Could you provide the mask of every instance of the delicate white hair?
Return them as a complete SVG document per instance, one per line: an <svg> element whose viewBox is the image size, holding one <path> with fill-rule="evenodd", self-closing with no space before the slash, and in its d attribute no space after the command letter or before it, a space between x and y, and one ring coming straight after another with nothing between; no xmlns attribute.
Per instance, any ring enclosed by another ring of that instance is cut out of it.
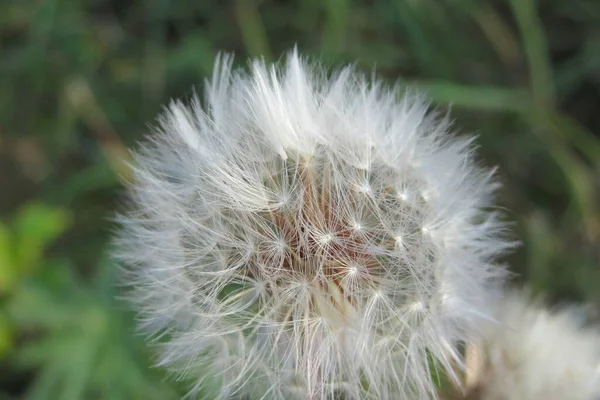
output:
<svg viewBox="0 0 600 400"><path fill-rule="evenodd" d="M130 298L139 313L139 329L160 343L160 363L192 380L191 395L205 398L332 399L434 399L437 370L458 381L455 368L462 366L460 343L470 339L475 322L489 315L490 300L506 271L494 261L511 244L503 234L505 227L490 204L495 187L491 171L474 166L472 139L450 136L448 120L431 113L423 96L364 76L350 67L333 72L301 58L295 50L278 66L252 60L249 71L232 69L232 58L223 55L217 59L211 81L207 82L203 102L195 98L189 106L177 101L170 104L156 131L134 155L131 210L121 216L117 255L125 266L124 282L131 286Z"/></svg>

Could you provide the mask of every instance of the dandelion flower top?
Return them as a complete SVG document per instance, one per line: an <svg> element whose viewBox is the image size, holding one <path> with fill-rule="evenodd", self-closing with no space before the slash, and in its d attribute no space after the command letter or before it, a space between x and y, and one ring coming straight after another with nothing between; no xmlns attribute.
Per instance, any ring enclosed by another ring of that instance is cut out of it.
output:
<svg viewBox="0 0 600 400"><path fill-rule="evenodd" d="M490 326L483 344L482 371L479 386L482 400L595 400L600 398L600 331L592 327L585 328L573 309L565 309L552 312L540 304L531 302L526 294L514 292L499 304L496 316L501 325Z"/></svg>
<svg viewBox="0 0 600 400"><path fill-rule="evenodd" d="M253 60L249 72L232 70L231 58L218 58L212 79L206 86L204 100L187 105L174 101L160 119L159 129L134 156L134 181L131 185L132 210L123 216L118 255L126 266L126 283L132 286L131 298L140 314L140 329L160 341L162 362L195 382L190 394L208 398L221 397L343 399L418 399L435 397L432 364L450 372L460 360L457 344L469 338L469 330L478 319L487 317L490 296L504 270L493 263L496 256L510 245L501 236L504 226L489 208L494 187L490 172L473 166L471 139L450 137L447 120L430 114L424 98L367 78L348 67L332 74L317 64L310 64L293 51L280 66Z"/></svg>

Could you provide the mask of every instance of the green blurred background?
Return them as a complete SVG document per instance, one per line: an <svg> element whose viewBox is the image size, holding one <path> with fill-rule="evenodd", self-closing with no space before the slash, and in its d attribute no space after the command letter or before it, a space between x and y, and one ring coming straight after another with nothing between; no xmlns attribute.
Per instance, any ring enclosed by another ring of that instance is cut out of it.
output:
<svg viewBox="0 0 600 400"><path fill-rule="evenodd" d="M0 399L176 399L184 386L176 382L165 383L162 371L148 367L152 356L132 330L132 317L123 303L115 300L114 267L107 257L108 241L114 226L110 219L123 198L119 180L128 149L141 139L165 102L174 97L190 98L194 87L199 90L219 50L235 52L237 64L244 65L248 55L275 61L296 43L301 52L315 56L334 67L350 62L367 72L374 70L390 82L398 79L427 91L436 105L451 109L457 130L478 135L480 163L499 166L499 176L504 185L498 198L523 245L507 259L519 284L526 283L553 302L578 301L594 320L600 303L600 218L598 202L600 169L600 0L321 0L290 1L110 0L0 0Z"/></svg>

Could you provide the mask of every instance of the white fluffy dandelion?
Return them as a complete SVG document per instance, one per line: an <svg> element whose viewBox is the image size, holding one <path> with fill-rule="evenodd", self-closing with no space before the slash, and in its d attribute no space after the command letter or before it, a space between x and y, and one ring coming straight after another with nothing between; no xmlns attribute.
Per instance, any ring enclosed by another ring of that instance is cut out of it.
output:
<svg viewBox="0 0 600 400"><path fill-rule="evenodd" d="M131 298L140 314L140 330L161 340L161 362L193 380L192 395L224 398L241 397L279 399L418 399L435 397L434 377L438 368L449 373L462 362L457 345L468 338L472 324L488 315L488 301L503 270L494 264L494 258L510 244L500 237L504 227L489 209L492 191L491 173L473 166L471 140L450 137L446 120L431 115L423 98L366 78L349 67L331 74L319 65L307 63L294 50L282 66L253 61L249 72L233 71L230 57L219 58L202 102L195 100L190 107L174 101L160 120L160 127L135 156L134 181L131 186L132 210L122 217L122 230L119 238L120 258L126 266L126 283L132 286Z"/></svg>
<svg viewBox="0 0 600 400"><path fill-rule="evenodd" d="M600 331L595 328L584 328L581 319L577 317L576 310L567 308L553 312L545 308L542 304L530 302L526 294L513 292L499 305L496 316L500 324L490 325L481 348L478 382L474 382L482 400L595 400L600 398Z"/></svg>

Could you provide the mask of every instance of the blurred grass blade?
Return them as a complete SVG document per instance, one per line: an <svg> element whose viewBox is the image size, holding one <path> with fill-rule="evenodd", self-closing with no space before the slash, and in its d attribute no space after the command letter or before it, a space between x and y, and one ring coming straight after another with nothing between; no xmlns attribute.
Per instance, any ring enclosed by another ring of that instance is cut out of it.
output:
<svg viewBox="0 0 600 400"><path fill-rule="evenodd" d="M64 91L64 95L81 119L95 134L101 149L114 171L122 176L127 177L131 170L125 165L130 159L129 152L112 126L110 122L96 98L87 80L83 78L74 78L65 84Z"/></svg>
<svg viewBox="0 0 600 400"><path fill-rule="evenodd" d="M438 57L439 51L435 46L436 41L431 40L419 15L412 4L407 0L395 0L394 3L396 5L397 13L410 46L419 62L419 66L433 76L440 77L447 77L450 71L448 63L439 62Z"/></svg>
<svg viewBox="0 0 600 400"><path fill-rule="evenodd" d="M594 213L596 205L594 199L594 187L593 178L589 171L581 161L566 148L558 143L553 143L550 147L550 153L561 168L567 181L569 184L574 198L573 200L579 214L586 228L586 233L592 237L596 235L595 226L592 222L594 221Z"/></svg>
<svg viewBox="0 0 600 400"><path fill-rule="evenodd" d="M349 0L324 0L323 3L326 9L327 19L322 42L322 48L324 52L331 53L339 53L344 50L345 44L347 26L349 9L350 4Z"/></svg>
<svg viewBox="0 0 600 400"><path fill-rule="evenodd" d="M513 12L520 30L525 52L529 66L529 70L532 93L536 103L540 106L552 106L555 101L555 96L551 64L547 42L544 33L542 24L537 14L536 4L534 0L511 0L511 4Z"/></svg>
<svg viewBox="0 0 600 400"><path fill-rule="evenodd" d="M235 16L242 33L242 37L248 54L253 57L263 57L267 62L272 60L273 58L269 45L264 25L261 18L254 1L248 0L238 0L235 4Z"/></svg>
<svg viewBox="0 0 600 400"><path fill-rule="evenodd" d="M596 170L600 172L600 139L576 121L568 116L558 112L548 115L547 120L550 128L554 130L556 134L569 140L572 146L576 148L582 154L586 156L589 162L593 164Z"/></svg>
<svg viewBox="0 0 600 400"><path fill-rule="evenodd" d="M520 112L530 107L530 103L526 92L520 90L486 86L472 86L464 85L448 82L417 82L416 87L424 91L436 102L472 109L499 111L516 111Z"/></svg>
<svg viewBox="0 0 600 400"><path fill-rule="evenodd" d="M510 29L499 14L490 6L481 2L474 4L469 7L472 11L473 18L498 54L500 59L508 66L513 67L517 65L520 57L519 52L519 45L517 40L514 36Z"/></svg>

